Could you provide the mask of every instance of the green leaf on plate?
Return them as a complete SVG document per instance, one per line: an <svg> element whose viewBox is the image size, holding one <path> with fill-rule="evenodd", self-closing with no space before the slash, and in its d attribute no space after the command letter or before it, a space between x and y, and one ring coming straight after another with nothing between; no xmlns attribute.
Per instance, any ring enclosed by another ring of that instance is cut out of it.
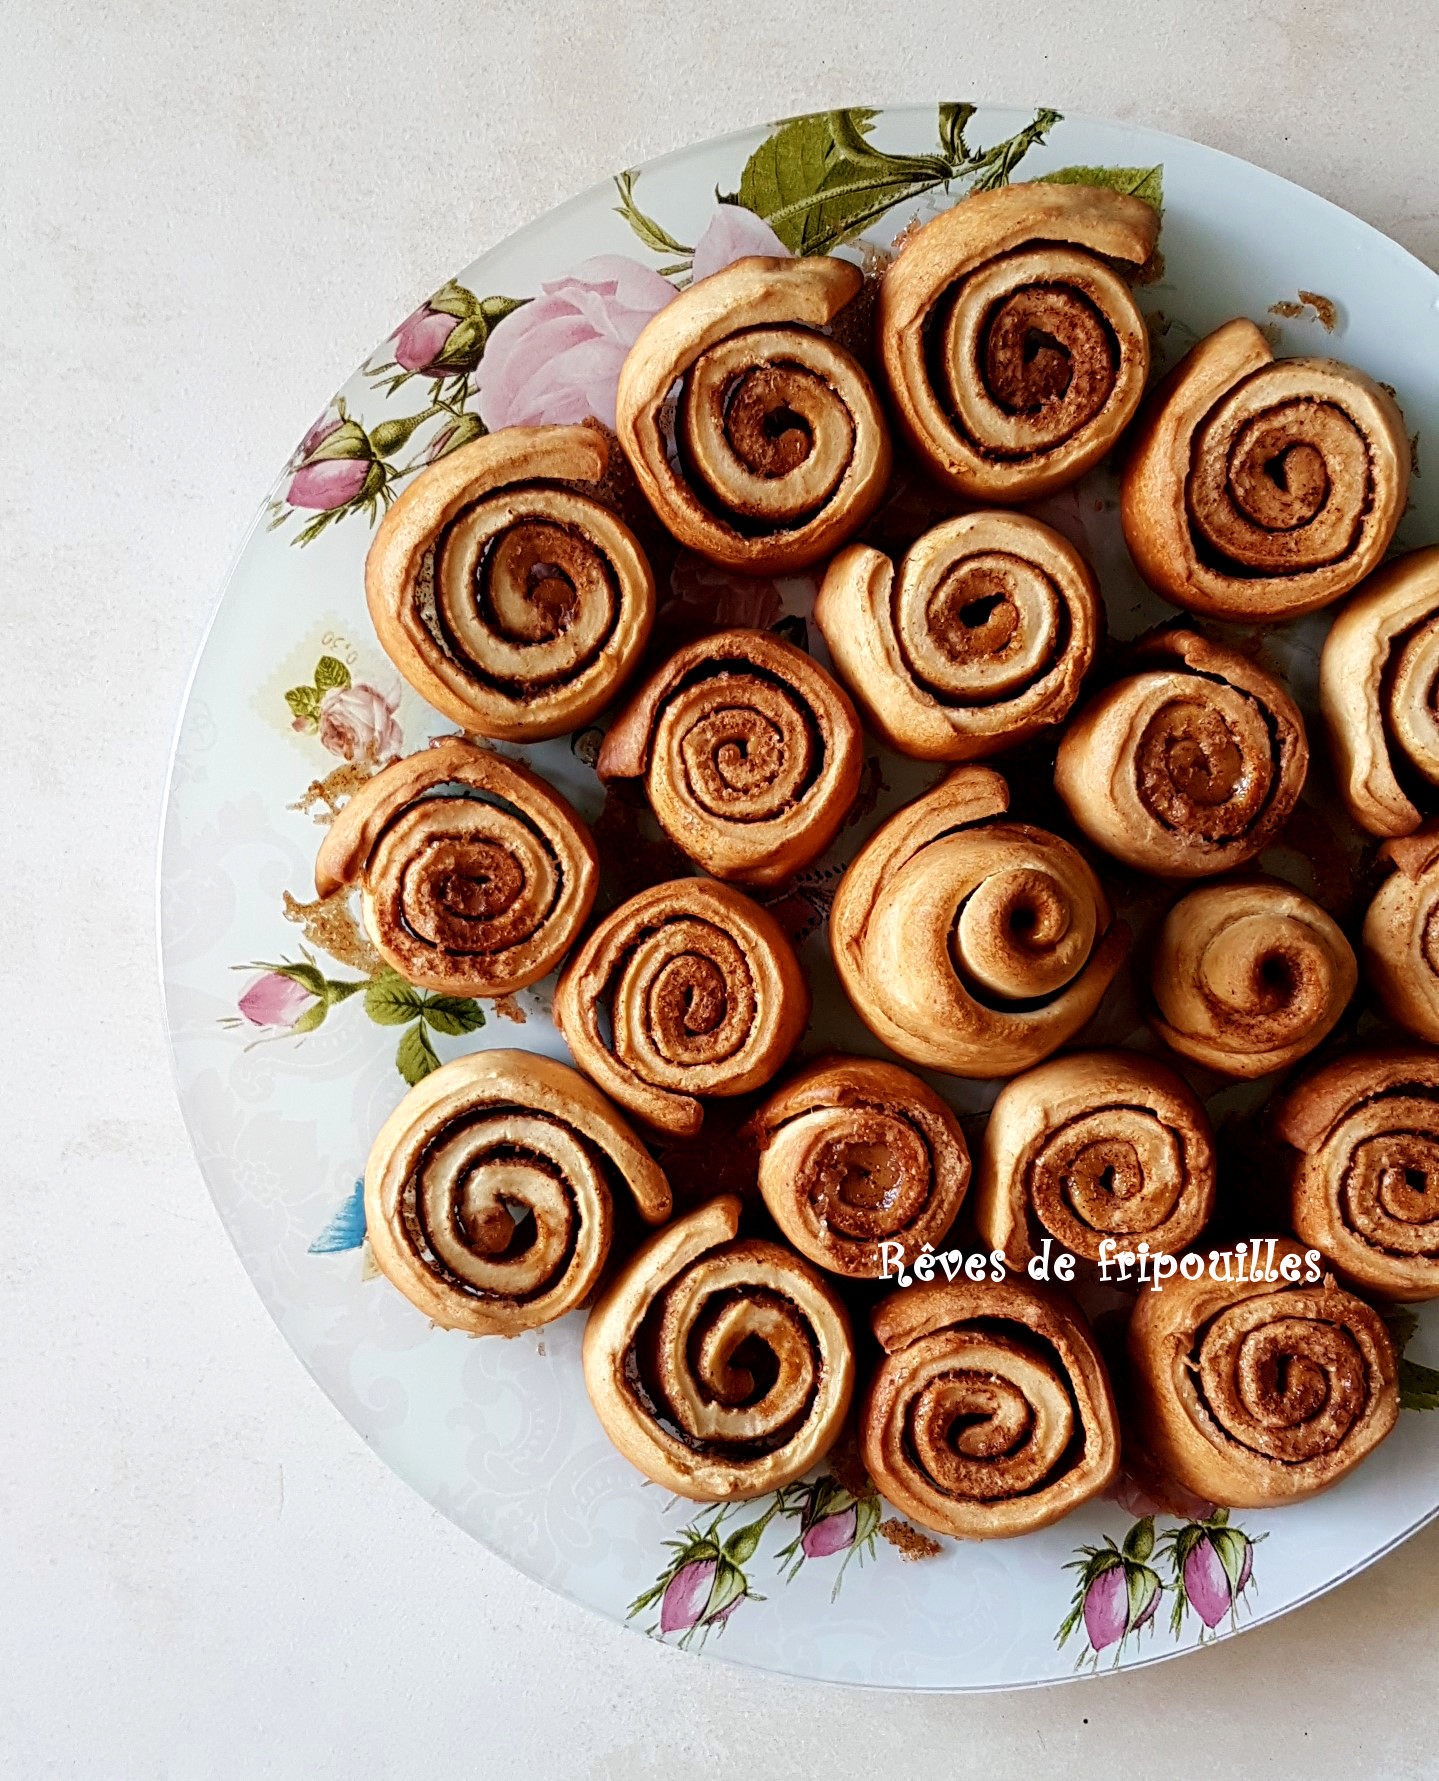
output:
<svg viewBox="0 0 1439 1781"><path fill-rule="evenodd" d="M1397 1352L1401 1356L1418 1328L1418 1317L1407 1305L1395 1304L1386 1307L1380 1314L1389 1331Z"/></svg>
<svg viewBox="0 0 1439 1781"><path fill-rule="evenodd" d="M364 1008L370 1019L381 1025L403 1025L420 1017L424 1006L424 999L418 991L396 974L387 972L371 981L364 993Z"/></svg>
<svg viewBox="0 0 1439 1781"><path fill-rule="evenodd" d="M423 999L422 1018L432 1029L450 1036L458 1036L481 1029L487 1020L479 1002L472 999L448 995L432 994Z"/></svg>
<svg viewBox="0 0 1439 1781"><path fill-rule="evenodd" d="M348 666L333 656L325 655L319 659L316 666L314 679L315 687L322 693L326 690L349 687L351 683L351 675Z"/></svg>
<svg viewBox="0 0 1439 1781"><path fill-rule="evenodd" d="M941 156L895 156L874 148L867 140L876 113L871 109L854 108L801 116L782 124L755 150L744 167L736 194L719 194L722 202L737 202L761 216L791 250L800 255L821 255L850 239L900 201L937 186L951 176L951 164Z"/></svg>
<svg viewBox="0 0 1439 1781"><path fill-rule="evenodd" d="M809 647L807 624L803 616L798 614L790 614L782 617L771 627L771 633L794 646L807 652Z"/></svg>
<svg viewBox="0 0 1439 1781"><path fill-rule="evenodd" d="M287 704L296 720L315 722L319 714L320 694L315 686L307 685L290 688L284 695Z"/></svg>
<svg viewBox="0 0 1439 1781"><path fill-rule="evenodd" d="M634 199L633 190L636 173L633 169L615 175L615 184L621 201L614 209L628 224L640 241L653 252L689 258L694 249L681 243L652 218L640 210Z"/></svg>
<svg viewBox="0 0 1439 1781"><path fill-rule="evenodd" d="M1071 166L1038 176L1038 183L1096 186L1138 197L1159 212L1163 209L1162 164L1161 164L1148 167Z"/></svg>
<svg viewBox="0 0 1439 1781"><path fill-rule="evenodd" d="M939 140L944 154L953 162L960 163L970 158L965 138L965 131L977 108L973 103L944 103L939 106Z"/></svg>
<svg viewBox="0 0 1439 1781"><path fill-rule="evenodd" d="M424 1029L423 1024L417 1023L402 1036L396 1051L396 1067L407 1083L412 1087L440 1066L440 1060Z"/></svg>
<svg viewBox="0 0 1439 1781"><path fill-rule="evenodd" d="M976 152L956 173L965 172L973 174L972 191L993 190L1008 184L1014 171L1031 148L1043 142L1051 128L1062 120L1062 113L1044 108L1037 111L1030 123L1010 137L1002 140L991 148Z"/></svg>
<svg viewBox="0 0 1439 1781"><path fill-rule="evenodd" d="M1407 1359L1401 1359L1398 1368L1398 1384L1401 1407L1420 1411L1439 1409L1439 1370Z"/></svg>

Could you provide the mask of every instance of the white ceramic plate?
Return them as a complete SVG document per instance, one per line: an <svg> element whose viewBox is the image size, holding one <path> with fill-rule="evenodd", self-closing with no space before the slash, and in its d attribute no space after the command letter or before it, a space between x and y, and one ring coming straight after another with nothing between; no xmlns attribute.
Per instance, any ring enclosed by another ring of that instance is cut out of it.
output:
<svg viewBox="0 0 1439 1781"><path fill-rule="evenodd" d="M760 1502L698 1512L643 1481L605 1440L580 1383L580 1315L524 1339L479 1341L434 1329L368 1266L357 1183L372 1134L406 1087L400 1073L491 1043L564 1054L548 1017L549 983L495 1007L476 1031L462 1007L365 998L372 964L345 910L312 908L317 821L374 762L451 727L400 684L375 642L362 597L362 561L384 500L424 461L488 424L611 418L615 381L626 344L682 279L775 241L746 203L771 214L787 248L867 256L980 181L1080 168L1162 203L1162 276L1140 292L1162 364L1231 315L1271 324L1280 352L1333 353L1394 386L1420 448L1439 433L1439 278L1363 223L1276 177L1193 143L1126 126L1032 113L945 106L805 119L691 148L575 198L476 260L392 336L346 384L277 481L232 571L194 672L175 747L161 870L163 972L180 1095L206 1182L257 1289L297 1354L367 1441L416 1489L494 1551L562 1593L669 1641L794 1675L911 1688L983 1689L1045 1683L1101 1665L1150 1662L1286 1611L1356 1571L1428 1520L1439 1506L1439 1418L1409 1412L1376 1457L1323 1498L1273 1514L1147 1516L1131 1486L1044 1532L1004 1543L957 1545L908 1563L889 1513L842 1468ZM839 868L879 817L928 782L928 773L873 747L860 815L782 902L819 992L806 1048L876 1049L833 986L820 919ZM1117 639L1173 615L1143 589L1126 558L1105 470L1040 508L1082 544L1099 570ZM682 558L669 617L766 624L804 618L814 585L806 576L745 586ZM605 833L591 736L523 750ZM1311 713L1319 617L1269 635L1267 645ZM1411 1403L1439 1384L1439 1305L1410 1334L1404 1380ZM1439 484L1420 475L1399 538L1406 549L1439 537ZM1084 1037L1145 1044L1122 988ZM1148 1617L1121 1635L1112 1612L1120 1561ZM965 1114L986 1107L994 1086L936 1080ZM662 1158L681 1181L694 1178L698 1156L669 1150ZM1305 881L1306 863L1294 849L1266 864ZM1354 846L1338 817L1319 811L1343 854ZM1303 291L1333 303L1332 334ZM1246 1102L1233 1090L1210 1101L1217 1115Z"/></svg>

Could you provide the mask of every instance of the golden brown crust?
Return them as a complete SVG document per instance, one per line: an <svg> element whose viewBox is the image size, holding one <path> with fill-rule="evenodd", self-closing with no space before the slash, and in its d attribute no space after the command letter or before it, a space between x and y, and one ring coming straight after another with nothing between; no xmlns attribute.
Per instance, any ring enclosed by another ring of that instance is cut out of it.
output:
<svg viewBox="0 0 1439 1781"><path fill-rule="evenodd" d="M1335 922L1314 902L1286 884L1268 880L1207 884L1179 899L1163 922L1150 963L1150 985L1155 1005L1148 1022L1164 1043L1181 1055L1231 1077L1252 1079L1293 1064L1314 1049L1334 1028L1358 985L1358 967L1352 948Z"/></svg>
<svg viewBox="0 0 1439 1781"><path fill-rule="evenodd" d="M1275 1132L1296 1151L1291 1191L1294 1226L1301 1240L1315 1247L1339 1273L1359 1289L1392 1300L1422 1300L1439 1296L1439 1053L1419 1047L1354 1052L1311 1072L1286 1094L1275 1111Z"/></svg>
<svg viewBox="0 0 1439 1781"><path fill-rule="evenodd" d="M879 344L890 392L902 428L929 470L969 499L1003 504L1033 499L1075 479L1109 452L1138 407L1149 368L1149 336L1126 282L1107 261L1138 267L1148 259L1157 241L1158 214L1142 200L1100 188L1035 183L971 195L912 235L884 278L879 297Z"/></svg>
<svg viewBox="0 0 1439 1781"><path fill-rule="evenodd" d="M898 1244L902 1262L911 1263L925 1246L938 1247L960 1210L970 1179L970 1159L961 1128L947 1104L919 1078L896 1065L872 1058L832 1055L818 1059L789 1079L756 1113L753 1124L759 1143L758 1185L771 1214L788 1240L820 1267L852 1279L879 1278L886 1272L881 1243Z"/></svg>
<svg viewBox="0 0 1439 1781"><path fill-rule="evenodd" d="M470 996L496 996L530 985L555 967L579 933L595 897L599 864L590 832L565 799L529 768L450 736L383 769L354 794L328 830L316 860L316 889L322 899L358 884L366 928L385 961L410 982L437 991ZM481 796L450 795L445 787L465 788Z"/></svg>
<svg viewBox="0 0 1439 1781"><path fill-rule="evenodd" d="M1364 374L1335 360L1313 358L1277 359L1257 326L1237 318L1198 343L1152 393L1133 433L1120 501L1125 537L1137 567L1157 593L1189 611L1223 619L1281 620L1323 607L1347 591L1380 563L1408 499L1409 447L1394 399Z"/></svg>
<svg viewBox="0 0 1439 1781"><path fill-rule="evenodd" d="M860 1411L861 1451L880 1494L920 1525L960 1539L1013 1537L1049 1525L1107 1488L1119 1472L1119 1431L1109 1382L1083 1316L1064 1296L1011 1278L1001 1282L920 1284L894 1293L874 1308L872 1323L886 1354L871 1381Z"/></svg>
<svg viewBox="0 0 1439 1781"><path fill-rule="evenodd" d="M958 767L934 789L884 823L849 864L831 909L830 936L835 966L853 1005L879 1039L910 1061L964 1077L1007 1076L1034 1064L1071 1038L1094 1012L1126 954L1128 929L1114 917L1093 870L1070 844L1038 827L1002 820L1009 798L1003 777L984 767Z"/></svg>
<svg viewBox="0 0 1439 1781"><path fill-rule="evenodd" d="M797 569L826 557L874 512L888 479L892 455L882 409L865 373L849 353L821 332L857 294L863 281L858 267L839 259L747 257L694 284L649 321L623 363L617 394L617 434L642 488L666 527L679 541L715 562L759 574ZM669 393L678 382L680 393L675 420L678 463L671 461L663 420Z"/></svg>
<svg viewBox="0 0 1439 1781"><path fill-rule="evenodd" d="M497 740L534 741L578 728L598 715L639 660L653 623L656 590L648 560L633 533L611 509L563 484L600 484L606 473L608 448L600 431L584 425L502 429L456 450L418 474L387 511L376 533L366 564L366 598L380 643L403 676L430 703L466 730Z"/></svg>
<svg viewBox="0 0 1439 1781"><path fill-rule="evenodd" d="M858 791L862 762L859 720L847 695L808 653L767 632L730 629L682 647L645 683L615 721L602 744L597 770L602 780L643 777L656 817L672 841L713 876L748 884L773 886L812 862L834 838Z"/></svg>
<svg viewBox="0 0 1439 1781"><path fill-rule="evenodd" d="M1302 1500L1337 1482L1367 1456L1395 1425L1398 1409L1395 1354L1388 1332L1375 1311L1327 1279L1312 1285L1300 1281L1236 1280L1241 1257L1220 1251L1232 1279L1171 1277L1160 1290L1142 1290L1127 1328L1134 1411L1139 1436L1159 1470L1202 1497L1233 1507L1264 1507ZM1275 1238L1271 1271L1279 1274L1286 1257L1302 1264L1302 1247L1285 1237ZM1269 1264L1269 1239L1255 1238L1243 1257L1248 1272L1255 1254Z"/></svg>
<svg viewBox="0 0 1439 1781"><path fill-rule="evenodd" d="M1025 741L1068 716L1102 637L1105 617L1094 574L1075 548L1057 532L1026 515L979 511L940 523L911 545L897 571L887 556L865 545L849 545L831 561L813 611L840 677L864 712L870 728L897 750L920 759L965 760L984 758Z"/></svg>
<svg viewBox="0 0 1439 1781"><path fill-rule="evenodd" d="M1320 661L1320 703L1339 789L1354 822L1373 835L1402 836L1418 828L1422 815L1398 777L1439 786L1439 708L1436 704L1436 684L1439 680L1439 545L1401 555L1371 576L1338 613L1325 641Z"/></svg>
<svg viewBox="0 0 1439 1781"><path fill-rule="evenodd" d="M809 989L791 943L772 916L736 889L707 879L689 878L652 886L626 901L595 928L562 971L553 1000L554 1018L578 1063L613 1098L652 1128L692 1137L704 1122L701 1097L741 1095L765 1084L783 1064L804 1030L810 1007Z"/></svg>
<svg viewBox="0 0 1439 1781"><path fill-rule="evenodd" d="M489 1050L444 1064L411 1089L383 1125L372 1146L365 1176L366 1235L374 1261L395 1286L434 1323L478 1335L511 1335L546 1324L581 1304L597 1283L613 1237L615 1189L628 1189L647 1223L659 1224L671 1214L671 1194L664 1175L616 1111L577 1072L549 1058L513 1050ZM516 1251L514 1207L522 1207L534 1218L529 1243Z"/></svg>
<svg viewBox="0 0 1439 1781"><path fill-rule="evenodd" d="M810 1264L776 1243L738 1237L740 1201L722 1195L652 1236L613 1278L590 1314L582 1344L585 1387L608 1437L628 1460L655 1482L685 1499L714 1502L750 1498L781 1488L809 1470L836 1441L851 1402L854 1379L853 1339L847 1314L833 1289ZM768 1350L773 1377L766 1383L749 1370L746 1351L754 1344Z"/></svg>
<svg viewBox="0 0 1439 1781"><path fill-rule="evenodd" d="M1297 802L1308 769L1308 745L1300 710L1278 679L1238 651L1180 630L1153 636L1135 652L1132 671L1082 706L1067 728L1057 754L1054 783L1075 821L1094 843L1138 870L1171 877L1200 877L1248 862L1276 837Z"/></svg>
<svg viewBox="0 0 1439 1781"><path fill-rule="evenodd" d="M1379 848L1379 859L1394 868L1375 895L1366 914L1360 943L1365 976L1392 1018L1420 1038L1439 1045L1439 820L1432 820L1411 835L1390 840Z"/></svg>
<svg viewBox="0 0 1439 1781"><path fill-rule="evenodd" d="M1215 1196L1215 1153L1210 1123L1201 1102L1185 1082L1166 1066L1138 1052L1111 1050L1068 1054L1037 1066L1004 1085L992 1108L985 1131L973 1207L974 1221L987 1247L1001 1252L1011 1269L1025 1268L1045 1234L1060 1248L1097 1262L1106 1238L1124 1252L1144 1240L1152 1253L1176 1254L1194 1241L1212 1213Z"/></svg>

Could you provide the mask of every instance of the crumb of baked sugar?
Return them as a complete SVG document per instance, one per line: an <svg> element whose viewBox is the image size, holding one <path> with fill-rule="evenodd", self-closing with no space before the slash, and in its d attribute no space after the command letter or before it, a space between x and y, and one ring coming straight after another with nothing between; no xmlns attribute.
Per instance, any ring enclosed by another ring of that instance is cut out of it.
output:
<svg viewBox="0 0 1439 1781"><path fill-rule="evenodd" d="M1283 300L1271 305L1268 313L1288 319L1297 319L1305 316L1311 310L1326 332L1332 333L1337 326L1338 312L1336 303L1319 293L1300 289L1297 300Z"/></svg>
<svg viewBox="0 0 1439 1781"><path fill-rule="evenodd" d="M881 1522L878 1533L898 1551L903 1559L911 1562L939 1555L943 1549L940 1543L906 1522L898 1519L891 1519Z"/></svg>

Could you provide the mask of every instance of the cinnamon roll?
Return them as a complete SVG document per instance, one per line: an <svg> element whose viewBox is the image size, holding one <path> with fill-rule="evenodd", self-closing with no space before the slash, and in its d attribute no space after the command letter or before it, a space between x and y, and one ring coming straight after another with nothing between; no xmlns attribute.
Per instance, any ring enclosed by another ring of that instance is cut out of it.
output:
<svg viewBox="0 0 1439 1781"><path fill-rule="evenodd" d="M1339 1058L1304 1077L1282 1100L1275 1112L1275 1132L1295 1151L1291 1213L1297 1234L1358 1289L1392 1300L1422 1300L1439 1297L1439 1055L1423 1047L1368 1050Z"/></svg>
<svg viewBox="0 0 1439 1781"><path fill-rule="evenodd" d="M1150 985L1157 1010L1148 1017L1152 1029L1174 1052L1233 1078L1250 1079L1287 1067L1314 1049L1333 1029L1357 987L1358 969L1353 951L1338 925L1313 901L1286 884L1261 880L1210 884L1190 892L1171 909L1161 927L1150 965Z"/></svg>
<svg viewBox="0 0 1439 1781"><path fill-rule="evenodd" d="M1129 930L1117 921L1093 871L1073 846L1039 828L1002 819L1009 803L1005 781L989 768L959 767L931 791L885 822L858 853L842 879L831 908L830 939L836 969L854 1007L878 1038L911 1062L967 1077L1008 1076L1032 1065L1070 1039L1095 1011L1125 954Z"/></svg>
<svg viewBox="0 0 1439 1781"><path fill-rule="evenodd" d="M1127 1330L1136 1433L1160 1472L1209 1501L1236 1507L1267 1507L1305 1499L1335 1483L1363 1460L1394 1427L1398 1411L1396 1359L1387 1329L1374 1310L1327 1279L1307 1284L1302 1248L1283 1236L1192 1259L1207 1265L1192 1278L1181 1275L1140 1293Z"/></svg>
<svg viewBox="0 0 1439 1781"><path fill-rule="evenodd" d="M847 695L806 652L768 632L731 629L682 647L652 676L620 714L601 746L597 767L601 780L643 777L654 814L668 836L682 851L715 877L766 886L781 882L814 860L832 841L858 792L862 761L859 721Z"/></svg>
<svg viewBox="0 0 1439 1781"><path fill-rule="evenodd" d="M902 1263L911 1263L926 1245L938 1247L960 1210L970 1178L970 1159L961 1128L947 1104L919 1078L894 1064L864 1057L827 1056L804 1068L766 1101L753 1120L759 1143L758 1185L768 1209L785 1236L805 1255L830 1272L857 1279L882 1277L886 1271L883 1243L892 1262L897 1244Z"/></svg>
<svg viewBox="0 0 1439 1781"><path fill-rule="evenodd" d="M590 1314L582 1344L585 1387L607 1435L622 1454L649 1478L679 1496L700 1501L724 1501L761 1496L799 1478L827 1452L840 1433L853 1393L853 1339L847 1314L835 1291L810 1264L775 1242L738 1237L740 1200L722 1195L651 1237L613 1278Z"/></svg>
<svg viewBox="0 0 1439 1781"><path fill-rule="evenodd" d="M441 1066L408 1091L374 1140L365 1172L366 1235L374 1261L391 1282L436 1325L477 1335L512 1335L544 1325L584 1302L596 1284L611 1246L617 1193L632 1195L643 1220L656 1226L669 1216L672 1196L664 1175L616 1111L576 1072L548 1058L515 1050L489 1050Z"/></svg>
<svg viewBox="0 0 1439 1781"><path fill-rule="evenodd" d="M653 1128L691 1137L703 1123L702 1097L739 1095L764 1085L780 1068L804 1030L810 1007L809 991L793 948L774 917L729 885L693 878L658 884L629 899L598 925L562 971L553 998L554 1019L579 1064L611 1097Z"/></svg>
<svg viewBox="0 0 1439 1781"><path fill-rule="evenodd" d="M1134 654L1135 669L1084 705L1069 725L1059 746L1053 782L1075 822L1095 844L1137 870L1170 877L1198 877L1246 863L1277 837L1298 799L1308 767L1308 744L1300 711L1279 680L1238 651L1188 632L1165 632L1148 639Z"/></svg>
<svg viewBox="0 0 1439 1781"><path fill-rule="evenodd" d="M1073 482L1109 452L1136 411L1149 371L1149 342L1145 323L1115 261L1136 269L1150 258L1158 236L1158 213L1140 199L1098 187L1037 183L972 194L913 234L885 275L879 294L879 348L896 414L906 435L928 470L969 500L1018 504Z"/></svg>
<svg viewBox="0 0 1439 1781"><path fill-rule="evenodd" d="M882 1495L912 1520L941 1534L967 1539L1006 1538L1046 1527L1109 1487L1119 1471L1119 1435L1113 1396L1099 1355L1080 1311L1060 1295L1015 1279L1000 1282L920 1284L891 1294L871 1313L874 1330L885 1352L861 1406L859 1428L864 1463Z"/></svg>
<svg viewBox="0 0 1439 1781"><path fill-rule="evenodd" d="M1371 902L1362 928L1361 949L1366 977L1391 1018L1430 1044L1439 1044L1439 822L1429 822L1411 836L1392 839L1379 848L1379 858L1394 868Z"/></svg>
<svg viewBox="0 0 1439 1781"><path fill-rule="evenodd" d="M1319 695L1338 787L1353 820L1371 835L1402 836L1418 828L1422 816L1414 798L1437 802L1433 788L1439 787L1439 545L1399 556L1372 576L1336 616L1321 653Z"/></svg>
<svg viewBox="0 0 1439 1781"><path fill-rule="evenodd" d="M1058 1248L1097 1263L1106 1239L1113 1239L1108 1255L1147 1243L1150 1253L1176 1254L1190 1244L1207 1222L1215 1201L1215 1151L1210 1123L1200 1100L1179 1076L1155 1060L1133 1051L1078 1052L1048 1061L1006 1083L994 1103L985 1130L973 1210L980 1236L1014 1270L1024 1270L1047 1234Z"/></svg>
<svg viewBox="0 0 1439 1781"><path fill-rule="evenodd" d="M557 964L583 927L596 893L598 866L592 836L570 805L540 777L521 765L451 736L387 767L364 784L335 818L317 855L315 883L322 899L359 884L365 925L382 958L411 983L437 991L472 996L498 996L534 983Z"/></svg>
<svg viewBox="0 0 1439 1781"><path fill-rule="evenodd" d="M606 707L639 659L654 621L655 587L649 563L634 534L612 510L572 485L598 485L606 475L608 448L601 432L585 425L504 429L457 449L422 471L396 499L380 523L366 563L366 598L379 641L401 674L430 703L465 730L498 740L531 742L582 727Z"/></svg>
<svg viewBox="0 0 1439 1781"><path fill-rule="evenodd" d="M876 733L898 751L920 759L966 760L986 757L1025 741L1068 716L1103 635L1104 613L1093 571L1065 537L1024 514L978 511L939 524L911 545L897 573L888 557L865 545L849 545L829 564L813 611L839 675Z"/></svg>
<svg viewBox="0 0 1439 1781"><path fill-rule="evenodd" d="M881 406L864 371L848 352L823 332L860 291L864 279L858 267L840 259L747 257L692 285L646 324L622 365L616 403L618 436L643 491L673 537L714 562L761 575L801 568L828 555L869 517L884 494L892 454ZM665 423L671 390L679 385L672 456Z"/></svg>
<svg viewBox="0 0 1439 1781"><path fill-rule="evenodd" d="M1409 450L1402 417L1392 397L1360 371L1329 359L1278 359L1254 323L1237 318L1196 345L1156 389L1137 425L1124 475L1121 506L1125 537L1135 564L1154 591L1186 610L1218 618L1277 621L1317 609L1345 593L1380 563L1408 499Z"/></svg>

